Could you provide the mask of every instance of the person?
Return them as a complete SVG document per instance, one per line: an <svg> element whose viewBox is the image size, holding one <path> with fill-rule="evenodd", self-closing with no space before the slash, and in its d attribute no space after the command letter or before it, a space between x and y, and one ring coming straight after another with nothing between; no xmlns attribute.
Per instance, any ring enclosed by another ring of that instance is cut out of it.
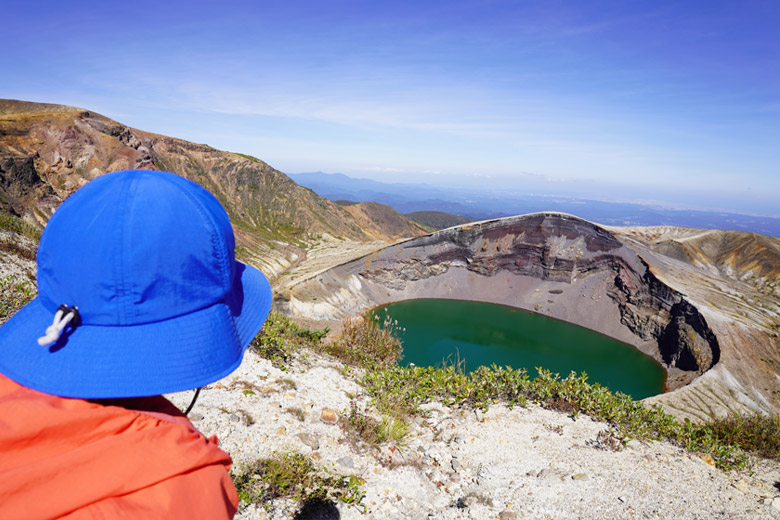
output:
<svg viewBox="0 0 780 520"><path fill-rule="evenodd" d="M268 281L257 269L234 260L234 237L228 215L214 196L196 183L169 172L130 170L101 175L65 200L44 229L37 254L38 295L0 327L0 518L233 518L239 501L229 473L231 457L218 447L216 437L206 438L162 394L199 388L224 377L240 365L244 351L266 319L272 300Z"/></svg>

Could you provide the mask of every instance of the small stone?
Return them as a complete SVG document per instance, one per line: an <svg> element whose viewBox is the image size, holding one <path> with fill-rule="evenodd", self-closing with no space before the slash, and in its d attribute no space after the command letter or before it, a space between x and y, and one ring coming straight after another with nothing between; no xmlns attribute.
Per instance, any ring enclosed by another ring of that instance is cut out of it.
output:
<svg viewBox="0 0 780 520"><path fill-rule="evenodd" d="M240 418L238 415L234 414L230 414L229 419L232 422L240 422Z"/></svg>
<svg viewBox="0 0 780 520"><path fill-rule="evenodd" d="M306 445L310 447L312 450L316 451L320 447L318 436L305 432L304 433L300 433L296 435L301 442Z"/></svg>
<svg viewBox="0 0 780 520"><path fill-rule="evenodd" d="M702 458L703 461L712 466L716 466L714 465L716 464L714 459L711 455L707 454L705 454Z"/></svg>
<svg viewBox="0 0 780 520"><path fill-rule="evenodd" d="M464 509L473 506L477 501L476 497L470 494L463 497L458 498L456 502L456 507L460 509Z"/></svg>
<svg viewBox="0 0 780 520"><path fill-rule="evenodd" d="M276 433L277 435L282 436L286 435L287 432L286 427L282 426L278 428L277 427Z"/></svg>
<svg viewBox="0 0 780 520"><path fill-rule="evenodd" d="M457 434L453 439L454 442L460 444L464 442L465 440L465 436L464 438L463 434Z"/></svg>
<svg viewBox="0 0 780 520"><path fill-rule="evenodd" d="M780 497L773 499L772 503L772 507L777 510L780 510Z"/></svg>
<svg viewBox="0 0 780 520"><path fill-rule="evenodd" d="M746 494L751 493L751 489L748 483L743 479L742 479L732 485L741 492Z"/></svg>
<svg viewBox="0 0 780 520"><path fill-rule="evenodd" d="M500 512L498 516L499 520L515 520L518 518L517 517L516 513L507 510L503 510L505 511Z"/></svg>
<svg viewBox="0 0 780 520"><path fill-rule="evenodd" d="M579 473L572 475L572 479L575 480L589 480L589 478L587 474L583 473Z"/></svg>
<svg viewBox="0 0 780 520"><path fill-rule="evenodd" d="M324 408L321 413L320 419L323 423L330 424L336 424L338 420L338 416L336 412L332 410Z"/></svg>
<svg viewBox="0 0 780 520"><path fill-rule="evenodd" d="M556 472L549 468L544 468L546 469L542 469L537 475L537 479L538 478L549 480L554 479L557 477Z"/></svg>
<svg viewBox="0 0 780 520"><path fill-rule="evenodd" d="M319 452L316 452L316 451L311 454L311 458L318 461L322 459L322 457Z"/></svg>
<svg viewBox="0 0 780 520"><path fill-rule="evenodd" d="M453 470L457 471L460 467L460 462L455 458L453 458L451 462L451 466Z"/></svg>
<svg viewBox="0 0 780 520"><path fill-rule="evenodd" d="M352 458L348 456L344 456L336 460L337 463L343 467L349 468L353 468L354 467L354 463Z"/></svg>
<svg viewBox="0 0 780 520"><path fill-rule="evenodd" d="M192 413L187 417L192 421L199 421L203 419L204 417L204 415L200 413Z"/></svg>
<svg viewBox="0 0 780 520"><path fill-rule="evenodd" d="M475 411L475 416L477 421L479 422L483 422L484 420L484 415L482 411L478 409L476 410Z"/></svg>

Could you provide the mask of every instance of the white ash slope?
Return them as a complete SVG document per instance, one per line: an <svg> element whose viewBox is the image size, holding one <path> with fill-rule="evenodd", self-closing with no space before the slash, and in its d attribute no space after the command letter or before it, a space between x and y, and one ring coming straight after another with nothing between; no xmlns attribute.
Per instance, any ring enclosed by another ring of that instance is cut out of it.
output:
<svg viewBox="0 0 780 520"><path fill-rule="evenodd" d="M346 412L352 400L365 407L368 400L355 380L346 377L343 365L312 353L297 355L291 369L283 371L248 351L240 368L227 378L204 389L190 417L205 435L217 434L222 447L232 455L237 470L246 462L269 456L275 451L295 451L312 457L318 465L334 473L358 475L364 479L366 513L340 503L316 514L314 518L343 519L511 519L515 518L598 519L646 518L655 519L780 519L780 466L763 461L750 471L724 473L701 458L667 443L631 441L621 452L606 449L603 441L609 426L582 416L576 419L532 405L527 408L494 406L485 414L431 403L425 406L430 416L415 421L400 452L385 446L379 452L357 451L346 442L339 424L327 424L320 419L323 409ZM279 500L264 507L249 506L238 513L240 519L294 519L298 507L290 501ZM192 391L169 396L182 410L190 402ZM305 418L301 422L290 409L302 409Z"/></svg>

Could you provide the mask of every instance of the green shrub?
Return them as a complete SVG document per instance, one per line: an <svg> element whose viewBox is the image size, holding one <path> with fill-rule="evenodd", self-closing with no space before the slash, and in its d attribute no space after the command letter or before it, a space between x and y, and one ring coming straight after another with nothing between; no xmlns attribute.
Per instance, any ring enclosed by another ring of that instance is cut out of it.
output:
<svg viewBox="0 0 780 520"><path fill-rule="evenodd" d="M707 424L712 436L724 443L736 445L743 449L767 458L780 460L780 416L757 414L745 415L733 414L725 417L714 419Z"/></svg>
<svg viewBox="0 0 780 520"><path fill-rule="evenodd" d="M24 279L20 276L8 275L0 279L0 323L4 323L9 318L18 310L34 298L37 293L37 288L34 282Z"/></svg>
<svg viewBox="0 0 780 520"><path fill-rule="evenodd" d="M380 326L378 317L353 317L345 320L341 337L331 345L323 345L322 350L348 364L368 369L377 369L391 366L401 359L402 353L401 343L397 336L396 330L397 322L393 322L389 315Z"/></svg>
<svg viewBox="0 0 780 520"><path fill-rule="evenodd" d="M364 445L374 448L386 442L391 442L397 446L403 446L405 443L404 439L408 433L408 426L401 417L386 415L379 420L372 417L365 411L360 411L353 402L350 409L342 415L341 427L347 440L358 449Z"/></svg>
<svg viewBox="0 0 780 520"><path fill-rule="evenodd" d="M41 231L35 227L19 218L5 213L0 213L0 229L6 230L23 235L31 239L37 243L40 239Z"/></svg>
<svg viewBox="0 0 780 520"><path fill-rule="evenodd" d="M317 347L327 333L329 329L314 331L302 328L288 318L276 312L271 312L259 333L253 340L249 348L261 356L271 360L275 365L285 369L292 357L293 353L303 346Z"/></svg>
<svg viewBox="0 0 780 520"><path fill-rule="evenodd" d="M286 453L275 453L269 458L264 458L243 466L240 473L232 476L242 504L254 503L264 505L277 498L288 498L299 502L302 506L313 501L337 500L352 506L363 507L361 503L365 495L361 488L363 480L355 476L332 475L323 469L318 469L311 459L299 453L290 452Z"/></svg>

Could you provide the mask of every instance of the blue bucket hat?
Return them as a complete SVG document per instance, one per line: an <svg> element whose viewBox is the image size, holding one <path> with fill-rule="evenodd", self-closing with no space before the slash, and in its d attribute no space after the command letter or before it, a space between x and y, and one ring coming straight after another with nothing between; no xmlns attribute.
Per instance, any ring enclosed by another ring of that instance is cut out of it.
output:
<svg viewBox="0 0 780 520"><path fill-rule="evenodd" d="M244 350L258 332L271 308L271 288L261 271L234 260L234 238L228 215L215 197L198 184L168 172L131 170L106 174L94 180L69 197L52 216L41 237L38 253L38 295L0 328L0 373L29 388L60 396L89 399L148 396L196 388L222 378L240 366Z"/></svg>

